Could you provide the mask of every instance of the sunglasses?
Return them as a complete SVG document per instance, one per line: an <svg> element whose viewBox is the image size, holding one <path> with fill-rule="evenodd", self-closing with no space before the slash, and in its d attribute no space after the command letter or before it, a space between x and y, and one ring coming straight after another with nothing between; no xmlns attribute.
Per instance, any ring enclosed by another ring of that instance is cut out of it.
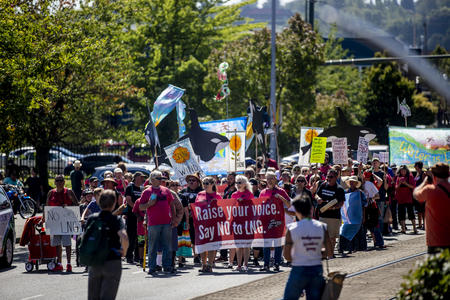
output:
<svg viewBox="0 0 450 300"><path fill-rule="evenodd" d="M64 180L62 179L59 179L55 180L55 182L64 182Z"/></svg>
<svg viewBox="0 0 450 300"><path fill-rule="evenodd" d="M328 175L327 178L334 178L334 176L332 175Z"/></svg>
<svg viewBox="0 0 450 300"><path fill-rule="evenodd" d="M245 182L239 181L237 181L236 184L243 184Z"/></svg>
<svg viewBox="0 0 450 300"><path fill-rule="evenodd" d="M154 179L158 180L162 180L166 178L160 177L155 177Z"/></svg>
<svg viewBox="0 0 450 300"><path fill-rule="evenodd" d="M197 181L198 180L191 179L186 182L192 183L196 183Z"/></svg>
<svg viewBox="0 0 450 300"><path fill-rule="evenodd" d="M211 182L203 182L203 185L212 185L215 183Z"/></svg>

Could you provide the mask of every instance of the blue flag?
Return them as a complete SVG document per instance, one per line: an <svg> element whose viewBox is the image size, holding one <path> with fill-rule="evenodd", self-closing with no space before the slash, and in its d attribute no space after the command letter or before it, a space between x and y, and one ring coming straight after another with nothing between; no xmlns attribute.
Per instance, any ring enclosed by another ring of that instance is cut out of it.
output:
<svg viewBox="0 0 450 300"><path fill-rule="evenodd" d="M184 121L186 114L185 110L186 106L184 102L180 99L177 103L176 109L177 111L177 119L179 127L179 137L181 137L184 135L185 131L185 126L183 121Z"/></svg>
<svg viewBox="0 0 450 300"><path fill-rule="evenodd" d="M158 97L153 106L153 110L151 114L152 121L153 121L156 128L159 124L176 106L179 100L183 95L185 90L169 84L169 85Z"/></svg>

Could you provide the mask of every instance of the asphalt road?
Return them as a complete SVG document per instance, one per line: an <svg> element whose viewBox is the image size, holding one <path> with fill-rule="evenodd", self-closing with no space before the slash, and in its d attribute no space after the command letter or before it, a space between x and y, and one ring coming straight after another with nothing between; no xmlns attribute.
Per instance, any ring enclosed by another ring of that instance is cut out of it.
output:
<svg viewBox="0 0 450 300"><path fill-rule="evenodd" d="M189 259L187 268L181 269L175 276L161 275L154 277L149 276L136 266L123 263L123 271L117 299L189 299L197 297L202 297L210 299L257 299L280 299L290 269L282 268L282 273L260 273L255 267L247 274L237 273L223 267L219 262L212 275L199 275L197 267L193 267L192 259ZM0 270L0 299L87 299L87 275L82 267L75 267L73 258L73 273L53 273L47 271L45 265L42 265L40 270L27 273L24 266L28 256L28 249L24 247L16 247L14 262L12 268ZM388 249L379 251L357 252L345 258L338 258L330 261L330 269L344 271L349 273L358 271L385 262L419 252L424 251L426 242L422 231L419 235L397 235L386 238ZM357 289L358 285L344 286L343 295L351 295L352 291L347 289ZM383 295L383 285L378 285L373 291L376 295ZM401 281L401 274L396 274L392 280ZM18 237L21 234L18 224ZM350 299L345 296L340 299ZM24 223L19 219L17 223ZM392 288L389 293L392 297ZM63 261L65 267L65 257Z"/></svg>

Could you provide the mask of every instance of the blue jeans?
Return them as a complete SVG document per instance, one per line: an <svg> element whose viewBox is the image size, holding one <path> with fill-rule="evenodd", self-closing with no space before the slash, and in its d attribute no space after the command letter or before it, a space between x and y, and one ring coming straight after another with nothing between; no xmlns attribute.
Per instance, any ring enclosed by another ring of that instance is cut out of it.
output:
<svg viewBox="0 0 450 300"><path fill-rule="evenodd" d="M270 262L270 247L267 247L263 248L264 266L269 266ZM276 262L274 263L279 265L281 262L282 251L282 247L281 246L279 247L274 247L275 253L274 257L275 261Z"/></svg>
<svg viewBox="0 0 450 300"><path fill-rule="evenodd" d="M374 242L374 246L383 246L384 244L384 240L380 229L378 226L373 228L368 228L370 232L372 232L373 233L375 238Z"/></svg>
<svg viewBox="0 0 450 300"><path fill-rule="evenodd" d="M306 292L306 299L309 300L321 299L321 297L325 283L323 276L323 272L322 265L315 266L293 266L290 273L285 289L283 300L299 299L302 292L304 289Z"/></svg>
<svg viewBox="0 0 450 300"><path fill-rule="evenodd" d="M164 269L172 267L171 248L172 229L170 224L164 224L162 225L154 225L148 227L148 238L149 242L148 249L149 247L148 254L149 270L156 270L156 264L157 250L160 249L162 250L162 263Z"/></svg>

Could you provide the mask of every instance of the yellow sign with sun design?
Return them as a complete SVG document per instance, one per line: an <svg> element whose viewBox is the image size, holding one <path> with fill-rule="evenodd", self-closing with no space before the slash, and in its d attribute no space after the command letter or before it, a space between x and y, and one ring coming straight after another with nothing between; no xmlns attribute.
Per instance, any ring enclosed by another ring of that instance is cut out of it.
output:
<svg viewBox="0 0 450 300"><path fill-rule="evenodd" d="M190 156L189 150L187 148L183 147L179 146L181 147L176 148L173 153L172 156L172 158L176 161L174 162L180 163L178 164L184 163L189 160Z"/></svg>
<svg viewBox="0 0 450 300"><path fill-rule="evenodd" d="M305 134L305 141L309 144L311 144L314 138L318 136L320 134L316 131L318 130L312 129L308 129Z"/></svg>

